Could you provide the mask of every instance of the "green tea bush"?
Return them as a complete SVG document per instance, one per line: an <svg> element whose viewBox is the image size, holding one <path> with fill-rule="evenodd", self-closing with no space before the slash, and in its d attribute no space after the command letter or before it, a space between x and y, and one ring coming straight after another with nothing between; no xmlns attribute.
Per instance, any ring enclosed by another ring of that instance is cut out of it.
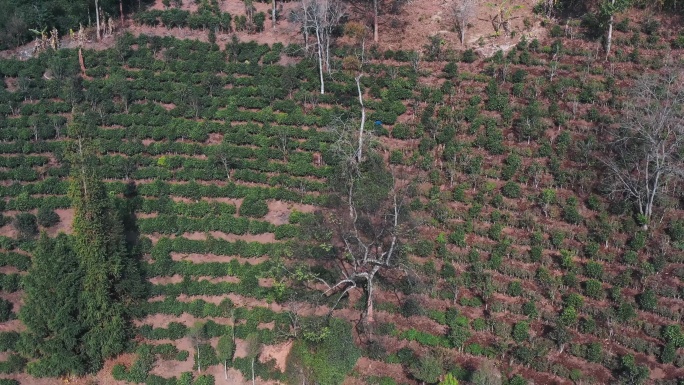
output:
<svg viewBox="0 0 684 385"><path fill-rule="evenodd" d="M31 265L31 260L28 256L14 252L5 252L7 253L0 252L0 266L12 266L16 267L19 271L27 271ZM13 246L3 244L2 248L13 248Z"/></svg>
<svg viewBox="0 0 684 385"><path fill-rule="evenodd" d="M45 227L51 227L59 223L60 219L59 215L54 212L55 211L45 206L41 206L38 211L36 218L39 225Z"/></svg>
<svg viewBox="0 0 684 385"><path fill-rule="evenodd" d="M345 321L333 318L324 327L325 334L321 341L296 340L287 361L287 370L286 375L290 380L300 383L298 370L302 368L310 374L309 379L319 383L332 384L341 384L349 371L351 371L360 356L360 352L354 343L351 331L351 326Z"/></svg>
<svg viewBox="0 0 684 385"><path fill-rule="evenodd" d="M477 60L478 57L476 52L472 49L466 49L468 50L464 51L461 57L461 60L466 63L472 63Z"/></svg>
<svg viewBox="0 0 684 385"><path fill-rule="evenodd" d="M413 249L416 254L417 255L421 257L425 258L431 255L434 251L434 245L431 241L423 239L424 240L420 240L413 245Z"/></svg>
<svg viewBox="0 0 684 385"><path fill-rule="evenodd" d="M9 331L11 332L0 332L0 351L4 352L7 351L11 351L15 350L16 345L19 340L20 336L17 332Z"/></svg>
<svg viewBox="0 0 684 385"><path fill-rule="evenodd" d="M402 303L401 308L401 314L405 317L409 317L423 315L423 311L422 306L420 302L417 298L413 297L409 297Z"/></svg>
<svg viewBox="0 0 684 385"><path fill-rule="evenodd" d="M574 224L579 224L583 221L583 217L581 215L578 210L578 202L576 198L571 196L566 200L566 204L563 209L563 218L567 223Z"/></svg>
<svg viewBox="0 0 684 385"><path fill-rule="evenodd" d="M137 331L145 338L158 340L161 339L169 339L174 340L182 338L186 336L188 328L183 324L176 322L170 322L167 328L154 328L150 325L142 325Z"/></svg>
<svg viewBox="0 0 684 385"><path fill-rule="evenodd" d="M17 274L6 274L0 273L0 290L10 293L16 292L21 289L21 275Z"/></svg>
<svg viewBox="0 0 684 385"><path fill-rule="evenodd" d="M239 212L241 216L244 216L256 218L260 218L264 216L268 213L268 206L264 200L254 195L250 195L245 197L240 207Z"/></svg>
<svg viewBox="0 0 684 385"><path fill-rule="evenodd" d="M35 237L38 233L38 227L35 215L28 213L20 213L15 216L13 223L16 230L18 231L20 239L29 239Z"/></svg>
<svg viewBox="0 0 684 385"><path fill-rule="evenodd" d="M10 354L6 361L0 362L0 373L5 374L19 373L23 371L26 365L27 361L26 359L22 357L17 354Z"/></svg>
<svg viewBox="0 0 684 385"><path fill-rule="evenodd" d="M175 357L175 360L180 361L185 361L187 360L189 356L189 352L186 350L181 350L183 351L179 351Z"/></svg>
<svg viewBox="0 0 684 385"><path fill-rule="evenodd" d="M522 194L522 190L521 186L517 183L513 181L509 181L502 187L501 191L503 195L504 196L508 198L515 199L519 198Z"/></svg>
<svg viewBox="0 0 684 385"><path fill-rule="evenodd" d="M672 242L684 242L684 220L674 220L670 225L667 230L667 232Z"/></svg>
<svg viewBox="0 0 684 385"><path fill-rule="evenodd" d="M199 360L196 354L192 354L195 361L193 365L193 369L197 369L199 364L201 368L206 368L212 365L220 364L215 349L211 345L207 343L203 343L198 345L197 349L199 349Z"/></svg>

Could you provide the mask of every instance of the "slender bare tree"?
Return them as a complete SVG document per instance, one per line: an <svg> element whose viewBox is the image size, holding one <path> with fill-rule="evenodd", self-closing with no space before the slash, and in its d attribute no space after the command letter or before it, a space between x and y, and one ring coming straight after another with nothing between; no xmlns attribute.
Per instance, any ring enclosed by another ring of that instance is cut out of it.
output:
<svg viewBox="0 0 684 385"><path fill-rule="evenodd" d="M302 27L305 32L306 46L308 47L309 30L313 33L315 40L314 44L315 48L319 70L320 84L320 93L325 94L324 73L330 73L330 48L333 38L333 30L338 26L346 11L343 3L339 0L301 0L301 9L302 15L298 17L302 23Z"/></svg>
<svg viewBox="0 0 684 385"><path fill-rule="evenodd" d="M475 18L476 14L476 10L477 4L476 0L455 0L453 4L451 9L457 29L459 30L461 44L465 44L465 36L467 28L471 21Z"/></svg>
<svg viewBox="0 0 684 385"><path fill-rule="evenodd" d="M599 15L606 21L608 26L605 43L606 59L607 60L611 50L614 20L615 14L625 11L631 4L633 0L603 0L599 5Z"/></svg>
<svg viewBox="0 0 684 385"><path fill-rule="evenodd" d="M98 0L95 0L95 4L96 22L96 33L97 41L100 41L101 39L101 29L100 24L99 5Z"/></svg>
<svg viewBox="0 0 684 385"><path fill-rule="evenodd" d="M275 31L276 27L276 0L272 0L272 7L271 11L272 21L272 27Z"/></svg>
<svg viewBox="0 0 684 385"><path fill-rule="evenodd" d="M246 337L246 341L247 358L251 360L252 385L255 385L255 362L261 352L262 346L258 333L251 333Z"/></svg>
<svg viewBox="0 0 684 385"><path fill-rule="evenodd" d="M339 280L333 282L317 279L326 285L325 296L337 295L337 299L333 305L333 310L342 298L350 291L359 288L363 289L366 295L364 320L371 324L374 319L374 300L375 278L387 271L394 271L393 276L397 276L406 270L401 261L401 240L406 236L409 222L409 218L406 206L405 181L395 177L395 172L386 168L382 156L369 147L369 140L364 141L364 150L366 155L360 163L357 159L358 152L354 130L343 129L332 150L337 161L336 179L330 183L346 204L339 207L339 212L328 215L318 227L330 228L333 243L339 245L339 252L332 258L340 274Z"/></svg>
<svg viewBox="0 0 684 385"><path fill-rule="evenodd" d="M124 17L123 4L123 0L119 0L119 6L120 16L121 28L123 28L124 24Z"/></svg>
<svg viewBox="0 0 684 385"><path fill-rule="evenodd" d="M663 192L663 188L671 179L684 177L684 161L681 154L684 149L684 89L682 85L682 68L668 70L664 75L645 74L636 81L622 111L621 125L618 129L612 130L607 155L598 157L607 169L611 184L611 193L620 197L625 196L633 200L646 226L653 213L653 209L657 199Z"/></svg>
<svg viewBox="0 0 684 385"><path fill-rule="evenodd" d="M355 79L358 93L359 101L361 109L361 117L360 128L358 137L358 141L357 162L361 163L362 159L363 147L364 129L365 125L366 115L365 107L363 101L363 94L361 89L360 80L363 74L359 74Z"/></svg>

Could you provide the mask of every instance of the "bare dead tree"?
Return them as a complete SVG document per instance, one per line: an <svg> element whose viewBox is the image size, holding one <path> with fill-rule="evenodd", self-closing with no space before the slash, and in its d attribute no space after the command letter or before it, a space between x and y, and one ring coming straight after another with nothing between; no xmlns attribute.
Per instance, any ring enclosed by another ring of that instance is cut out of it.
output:
<svg viewBox="0 0 684 385"><path fill-rule="evenodd" d="M504 31L507 37L510 33L510 21L517 18L512 16L513 12L522 8L522 5L510 5L511 0L497 0L497 2L486 4L497 12L489 17L489 19L482 19L480 20L492 22L491 23L496 34L498 35L503 28Z"/></svg>
<svg viewBox="0 0 684 385"><path fill-rule="evenodd" d="M621 127L612 131L606 156L599 156L599 160L606 167L610 180L610 191L613 196L632 198L645 223L651 218L656 201L663 192L663 186L672 179L684 177L684 161L681 156L684 145L684 88L681 83L682 69L669 69L665 75L644 75L637 80L622 111Z"/></svg>
<svg viewBox="0 0 684 385"><path fill-rule="evenodd" d="M408 220L403 191L405 183L397 179L391 170L386 169L382 157L371 149L365 149L367 155L361 163L357 161L357 150L353 135L347 130L334 145L333 150L338 161L338 179L332 182L333 187L344 199L348 207L341 206L337 214L332 214L328 217L326 225L330 227L334 233L333 242L337 242L341 251L334 260L341 276L337 282L330 282L320 279L327 287L324 296L337 295L337 299L333 305L333 310L348 292L357 288L362 288L366 294L365 321L372 324L374 317L374 300L375 278L383 271L392 270L401 271L402 267L400 260L401 239L406 235ZM349 216L343 213L348 210Z"/></svg>
<svg viewBox="0 0 684 385"><path fill-rule="evenodd" d="M466 30L471 21L475 18L476 14L477 3L476 0L455 0L453 4L451 9L452 13L456 26L459 31L461 44L465 44L465 38Z"/></svg>
<svg viewBox="0 0 684 385"><path fill-rule="evenodd" d="M549 18L553 16L555 12L557 2L558 4L560 0L542 0L541 3L543 5L544 13Z"/></svg>
<svg viewBox="0 0 684 385"><path fill-rule="evenodd" d="M363 18L365 24L372 28L373 34L373 39L374 43L379 43L379 30L380 20L382 16L393 15L395 16L394 21L399 21L396 17L397 15L401 14L405 6L413 2L413 0L346 0L352 9L354 14L359 15Z"/></svg>
<svg viewBox="0 0 684 385"><path fill-rule="evenodd" d="M324 73L330 73L330 48L333 37L333 31L339 24L346 11L343 3L339 0L301 0L301 14L298 18L302 23L302 27L305 32L306 45L308 46L309 31L312 31L315 39L315 46L320 78L320 93L325 94Z"/></svg>
<svg viewBox="0 0 684 385"><path fill-rule="evenodd" d="M362 159L363 147L364 129L366 117L365 107L363 101L363 94L361 89L360 80L363 74L359 74L355 79L357 87L360 106L361 108L361 117L360 128L358 138L358 147L357 162L361 163Z"/></svg>

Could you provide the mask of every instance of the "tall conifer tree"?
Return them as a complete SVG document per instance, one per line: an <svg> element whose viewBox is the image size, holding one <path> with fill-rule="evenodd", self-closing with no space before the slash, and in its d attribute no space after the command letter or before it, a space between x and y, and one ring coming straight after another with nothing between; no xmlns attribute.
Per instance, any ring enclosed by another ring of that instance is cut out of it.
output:
<svg viewBox="0 0 684 385"><path fill-rule="evenodd" d="M80 338L84 331L79 319L79 307L78 300L82 279L82 271L71 245L70 239L62 233L55 239L50 239L43 233L33 254L33 264L23 282L25 293L25 303L18 315L28 330L23 334L18 348L25 356L37 359L28 365L28 373L38 377L51 377L69 374L82 374L85 370L85 365L80 354Z"/></svg>
<svg viewBox="0 0 684 385"><path fill-rule="evenodd" d="M127 326L125 310L121 302L127 296L118 284L122 279L128 261L122 224L113 207L104 185L98 176L97 163L99 158L94 145L93 128L85 122L76 122L69 127L69 135L73 140L70 152L72 171L69 195L74 208L74 249L83 273L82 288L79 299L81 324L86 330L82 338L83 353L87 358L90 369L97 369L105 358L121 352L125 346L127 335Z"/></svg>
<svg viewBox="0 0 684 385"><path fill-rule="evenodd" d="M69 194L74 210L73 237L61 235L54 241L42 235L35 252L34 264L26 280L26 305L21 312L21 317L28 329L22 341L22 351L28 357L37 359L28 367L36 376L55 376L96 371L101 368L104 360L123 351L126 346L130 332L130 309L135 301L142 296L143 285L136 262L127 248L120 209L115 209L114 204L98 174L99 155L96 150L93 125L89 124L87 117L81 117L68 128L72 141L68 149L72 173Z"/></svg>

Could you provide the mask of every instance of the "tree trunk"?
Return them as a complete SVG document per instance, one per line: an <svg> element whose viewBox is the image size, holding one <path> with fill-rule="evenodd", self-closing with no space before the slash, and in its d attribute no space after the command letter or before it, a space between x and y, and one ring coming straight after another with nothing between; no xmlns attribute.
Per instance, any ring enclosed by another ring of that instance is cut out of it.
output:
<svg viewBox="0 0 684 385"><path fill-rule="evenodd" d="M365 62L365 38L366 37L362 38L362 42L361 57L361 66L362 64L362 67Z"/></svg>
<svg viewBox="0 0 684 385"><path fill-rule="evenodd" d="M606 60L608 60L608 56L609 56L612 44L612 34L613 30L614 14L611 14L609 22L607 37L606 44ZM616 0L612 0L610 4L614 6Z"/></svg>
<svg viewBox="0 0 684 385"><path fill-rule="evenodd" d="M654 180L653 185L646 208L646 216L649 221L652 215L654 200L656 196L660 181L661 173L660 171L656 171L655 179ZM647 229L647 225L645 225L645 229Z"/></svg>
<svg viewBox="0 0 684 385"><path fill-rule="evenodd" d="M198 369L198 373L201 373L201 367L200 356L200 352L199 343L197 346L197 359Z"/></svg>
<svg viewBox="0 0 684 385"><path fill-rule="evenodd" d="M224 377L226 381L228 379L227 374L227 360L224 360Z"/></svg>
<svg viewBox="0 0 684 385"><path fill-rule="evenodd" d="M330 33L326 32L324 36L325 46L325 51L324 49L325 57L325 67L326 73L330 73Z"/></svg>
<svg viewBox="0 0 684 385"><path fill-rule="evenodd" d="M363 139L364 129L366 117L365 107L363 101L361 88L360 83L360 79L363 75L362 74L356 77L356 83L358 92L360 107L361 105L361 119L359 135L357 157L357 161L359 164L362 160L362 153Z"/></svg>
<svg viewBox="0 0 684 385"><path fill-rule="evenodd" d="M253 357L252 360L251 366L252 372L252 385L255 385L255 373L254 369L255 359L257 358Z"/></svg>
<svg viewBox="0 0 684 385"><path fill-rule="evenodd" d="M119 0L120 19L121 24L121 28L123 28L124 20L123 4L123 0Z"/></svg>
<svg viewBox="0 0 684 385"><path fill-rule="evenodd" d="M376 44L379 40L378 23L378 0L374 0L373 6L374 6L373 20L374 26L374 41Z"/></svg>
<svg viewBox="0 0 684 385"><path fill-rule="evenodd" d="M322 50L323 48L321 40L320 27L316 27L317 48L318 62L319 66L320 84L320 94L324 94L325 90L324 85L323 60L323 54Z"/></svg>
<svg viewBox="0 0 684 385"><path fill-rule="evenodd" d="M100 33L100 26L99 11L99 7L98 0L95 0L95 4L96 22L96 35L97 41L100 41L101 40Z"/></svg>
<svg viewBox="0 0 684 385"><path fill-rule="evenodd" d="M305 49L305 54L308 54L309 52L309 34L308 27L306 24L303 28L304 43Z"/></svg>
<svg viewBox="0 0 684 385"><path fill-rule="evenodd" d="M275 31L276 25L276 0L272 0L272 27Z"/></svg>
<svg viewBox="0 0 684 385"><path fill-rule="evenodd" d="M228 166L228 164L226 160L223 160L223 163L224 167L227 177L228 180L231 180L230 174L230 170Z"/></svg>
<svg viewBox="0 0 684 385"><path fill-rule="evenodd" d="M86 69L84 64L84 60L82 55L82 51L80 47L79 50L79 63L82 73L82 77L85 78L87 77L86 73Z"/></svg>
<svg viewBox="0 0 684 385"><path fill-rule="evenodd" d="M373 295L373 287L372 278L367 281L367 294L366 317L366 322L369 324L373 323L374 319Z"/></svg>

